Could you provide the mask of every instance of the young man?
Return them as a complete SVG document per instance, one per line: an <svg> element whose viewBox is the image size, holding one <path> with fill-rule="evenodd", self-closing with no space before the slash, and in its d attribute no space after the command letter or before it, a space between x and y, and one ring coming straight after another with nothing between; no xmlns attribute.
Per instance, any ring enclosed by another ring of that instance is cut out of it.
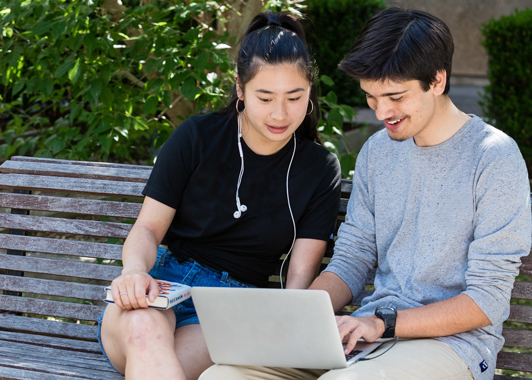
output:
<svg viewBox="0 0 532 380"><path fill-rule="evenodd" d="M339 334L350 341L345 351L350 351L360 337L370 342L382 337L400 337L399 342L385 354L373 360L359 362L347 369L327 371L319 380L348 379L493 379L497 354L503 345L502 322L508 317L510 295L521 257L529 253L531 242L530 190L526 166L515 142L502 132L486 124L478 117L466 114L457 109L448 96L453 47L450 31L442 21L424 12L391 8L379 13L368 22L361 35L340 65L341 69L359 82L369 104L386 128L370 138L358 156L346 220L339 230L333 259L328 267L314 282L311 288L328 290L336 311L350 302L364 289L368 272L377 264L374 293L363 300L362 305L352 316L338 317ZM290 369L265 369L216 366L206 372L204 379L252 379L255 372L268 372L260 379L302 378L318 378L309 372Z"/></svg>

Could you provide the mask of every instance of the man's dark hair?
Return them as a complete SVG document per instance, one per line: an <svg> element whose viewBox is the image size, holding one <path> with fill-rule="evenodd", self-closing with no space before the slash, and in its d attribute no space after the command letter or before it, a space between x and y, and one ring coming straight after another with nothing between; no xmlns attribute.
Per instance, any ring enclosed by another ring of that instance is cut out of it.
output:
<svg viewBox="0 0 532 380"><path fill-rule="evenodd" d="M360 35L344 59L339 65L340 70L357 80L383 81L390 80L397 82L402 82L410 80L420 80L423 91L428 91L431 84L435 82L437 71L445 70L447 79L444 95L448 93L450 86L450 79L454 46L452 36L449 29L445 23L436 17L420 10L405 10L398 8L388 8L378 13L367 22Z"/></svg>

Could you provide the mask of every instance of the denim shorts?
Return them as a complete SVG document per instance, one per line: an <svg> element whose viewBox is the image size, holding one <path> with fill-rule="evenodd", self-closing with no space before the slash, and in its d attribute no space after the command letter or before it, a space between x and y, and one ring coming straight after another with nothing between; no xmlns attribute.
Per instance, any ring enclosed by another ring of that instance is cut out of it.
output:
<svg viewBox="0 0 532 380"><path fill-rule="evenodd" d="M180 264L168 248L163 247L159 247L157 253L157 260L153 268L149 273L153 278L181 283L189 286L218 287L228 287L253 288L255 286L240 282L229 276L227 272L220 272L211 268L201 265L197 262L192 260L188 260ZM176 329L183 326L191 324L200 324L191 298L190 298L178 304L172 308L176 317ZM98 324L97 338L103 354L108 363L113 367L104 350L101 340L101 327L104 311L97 320Z"/></svg>

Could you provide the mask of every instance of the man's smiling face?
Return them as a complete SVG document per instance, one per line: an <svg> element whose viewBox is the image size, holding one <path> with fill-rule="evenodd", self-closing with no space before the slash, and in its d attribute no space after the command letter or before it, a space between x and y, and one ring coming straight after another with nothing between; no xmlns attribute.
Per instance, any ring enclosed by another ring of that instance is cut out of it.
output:
<svg viewBox="0 0 532 380"><path fill-rule="evenodd" d="M424 140L432 134L432 123L436 109L436 96L437 96L432 85L427 92L422 90L419 80L413 80L402 82L395 82L390 80L378 81L361 80L360 83L361 88L366 94L368 104L375 112L378 119L383 120L390 138L397 141L403 141L414 137L417 144L421 146Z"/></svg>

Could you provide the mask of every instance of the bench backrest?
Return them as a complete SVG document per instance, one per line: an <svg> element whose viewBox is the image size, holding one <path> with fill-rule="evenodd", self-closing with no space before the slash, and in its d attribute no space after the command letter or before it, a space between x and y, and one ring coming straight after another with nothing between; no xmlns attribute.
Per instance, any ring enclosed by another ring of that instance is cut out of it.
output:
<svg viewBox="0 0 532 380"><path fill-rule="evenodd" d="M143 166L72 161L23 157L15 157L0 166L0 206L4 211L0 216L0 272L0 329L95 341L96 334L94 322L103 310L103 287L120 274L121 246L140 210L142 198L141 192L152 168ZM514 322L513 328L505 328L506 346L532 348L532 331L528 331L525 323L532 323L532 306L516 304L511 306L510 322ZM532 259L525 258L521 267L521 275L512 293L513 299L532 300L532 276ZM498 368L526 371L532 371L532 356L502 351L499 357ZM342 196L338 225L343 220L352 183L345 179L342 183ZM367 288L355 304L370 292L374 276L373 272L369 277ZM333 244L329 244L324 262L325 266L332 254ZM272 286L277 286L279 277L274 275L270 278Z"/></svg>

